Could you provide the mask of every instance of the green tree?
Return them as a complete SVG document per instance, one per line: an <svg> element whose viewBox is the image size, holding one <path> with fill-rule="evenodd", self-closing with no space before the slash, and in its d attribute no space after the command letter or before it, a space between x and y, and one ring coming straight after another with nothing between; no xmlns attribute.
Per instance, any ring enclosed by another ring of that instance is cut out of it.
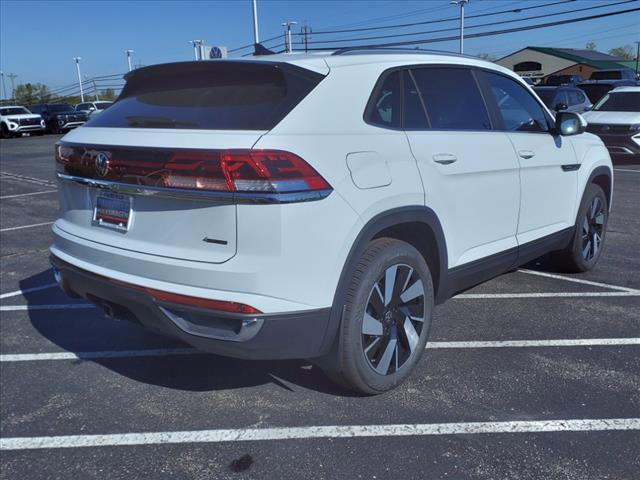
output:
<svg viewBox="0 0 640 480"><path fill-rule="evenodd" d="M477 56L478 58L492 62L493 62L498 59L493 55L488 53L482 52L480 53L478 53Z"/></svg>
<svg viewBox="0 0 640 480"><path fill-rule="evenodd" d="M609 54L613 56L619 57L626 60L631 60L635 59L635 53L631 45L624 45L626 46L617 47L609 50Z"/></svg>
<svg viewBox="0 0 640 480"><path fill-rule="evenodd" d="M16 103L23 105L30 105L40 103L47 103L51 96L50 90L46 85L39 83L27 83L25 84L19 84L15 89L14 95Z"/></svg>
<svg viewBox="0 0 640 480"><path fill-rule="evenodd" d="M585 47L588 50L596 50L597 48L596 43L591 41L587 43Z"/></svg>
<svg viewBox="0 0 640 480"><path fill-rule="evenodd" d="M99 94L100 99L103 100L113 101L116 97L116 95L113 89L111 88L107 88L106 90L102 90Z"/></svg>

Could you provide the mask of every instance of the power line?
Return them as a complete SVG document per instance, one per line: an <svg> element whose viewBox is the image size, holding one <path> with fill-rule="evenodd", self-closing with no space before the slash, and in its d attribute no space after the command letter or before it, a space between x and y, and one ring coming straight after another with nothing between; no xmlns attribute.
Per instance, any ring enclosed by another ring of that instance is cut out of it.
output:
<svg viewBox="0 0 640 480"><path fill-rule="evenodd" d="M623 0L618 2L595 6L591 6L578 9L566 10L565 11L531 16L523 18L513 19L474 25L465 26L465 29L479 28L489 26L514 23L537 19L550 17L604 8L635 2L639 0ZM457 27L419 32L405 33L365 37L327 40L316 41L310 43L317 44L335 42L348 42L402 37L426 34L439 33L451 31L458 31ZM468 15L465 19L471 18Z"/></svg>
<svg viewBox="0 0 640 480"><path fill-rule="evenodd" d="M348 29L325 31L319 31L313 33L316 35L357 32L396 28L404 28L414 26L431 24L450 21L455 21L459 20L459 16L418 22L416 22L384 26L372 27L366 27L354 29ZM466 19L476 18L499 15L507 13L519 13L523 11L541 8L574 2L577 0L562 0L549 3L527 7L515 9L504 10L496 12L486 13L481 14L467 15Z"/></svg>
<svg viewBox="0 0 640 480"><path fill-rule="evenodd" d="M545 23L500 30L495 30L487 32L480 32L467 35L467 38L475 38L505 34L563 25L603 18L640 11L640 8L633 8L614 12L610 12L594 15ZM417 45L429 43L436 43L456 40L458 36L453 36L434 38L428 38L406 41L359 45L352 48L368 48L391 47L413 45ZM310 50L337 50L345 47L337 46L332 47L310 48Z"/></svg>

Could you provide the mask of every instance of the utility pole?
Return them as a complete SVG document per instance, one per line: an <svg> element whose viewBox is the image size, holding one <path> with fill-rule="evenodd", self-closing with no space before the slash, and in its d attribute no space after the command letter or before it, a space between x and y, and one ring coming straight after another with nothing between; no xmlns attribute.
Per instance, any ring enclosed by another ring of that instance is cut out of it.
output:
<svg viewBox="0 0 640 480"><path fill-rule="evenodd" d="M73 57L74 62L75 61L80 91L81 100L84 104L84 95L82 83L82 79L80 69L80 63L81 57Z"/></svg>
<svg viewBox="0 0 640 480"><path fill-rule="evenodd" d="M285 36L285 52L290 54L293 50L291 34L291 26L293 25L297 25L297 21L287 21L281 24L281 25L285 27L286 27Z"/></svg>
<svg viewBox="0 0 640 480"><path fill-rule="evenodd" d="M450 0L450 4L460 6L460 45L459 50L462 55L464 52L464 9L465 5L469 3L470 0Z"/></svg>
<svg viewBox="0 0 640 480"><path fill-rule="evenodd" d="M309 36L312 32L312 31L311 27L308 27L305 22L305 24L302 28L303 40L305 52L308 52L308 46Z"/></svg>
<svg viewBox="0 0 640 480"><path fill-rule="evenodd" d="M203 43L203 40L199 40L195 39L188 42L189 43L193 44L194 54L194 58L197 62L197 60L201 60L200 55L200 47Z"/></svg>
<svg viewBox="0 0 640 480"><path fill-rule="evenodd" d="M17 74L11 73L7 75L9 77L11 84L11 99L13 100L15 97L15 80L18 76Z"/></svg>
<svg viewBox="0 0 640 480"><path fill-rule="evenodd" d="M640 52L640 41L636 41L637 48L636 57L636 67L635 69L636 77L638 77L639 73Z"/></svg>
<svg viewBox="0 0 640 480"><path fill-rule="evenodd" d="M254 44L259 44L259 35L258 26L257 5L257 0L252 0L253 14L253 20L254 40Z"/></svg>
<svg viewBox="0 0 640 480"><path fill-rule="evenodd" d="M131 55L134 51L135 50L128 49L123 51L125 53L127 57L128 67L128 71L131 71L132 69L131 59Z"/></svg>
<svg viewBox="0 0 640 480"><path fill-rule="evenodd" d="M2 94L1 99L4 100L7 98L6 95L6 89L4 77L4 72L0 71L1 83L2 90Z"/></svg>

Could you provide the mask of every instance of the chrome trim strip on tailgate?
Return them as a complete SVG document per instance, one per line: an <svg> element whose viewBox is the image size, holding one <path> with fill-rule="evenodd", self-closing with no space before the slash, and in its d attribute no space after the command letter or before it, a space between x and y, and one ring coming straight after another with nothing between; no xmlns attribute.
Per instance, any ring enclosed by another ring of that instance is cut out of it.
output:
<svg viewBox="0 0 640 480"><path fill-rule="evenodd" d="M303 192L281 193L253 193L223 192L173 188L129 184L104 180L79 177L58 172L57 177L60 181L73 182L85 186L113 191L123 194L143 196L157 196L180 199L202 200L217 203L246 204L277 204L323 200L331 193L332 189Z"/></svg>

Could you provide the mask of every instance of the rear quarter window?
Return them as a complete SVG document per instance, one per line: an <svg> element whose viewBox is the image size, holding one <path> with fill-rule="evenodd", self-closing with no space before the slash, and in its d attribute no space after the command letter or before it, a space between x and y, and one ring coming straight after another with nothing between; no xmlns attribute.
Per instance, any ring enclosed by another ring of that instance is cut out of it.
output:
<svg viewBox="0 0 640 480"><path fill-rule="evenodd" d="M203 61L161 65L137 70L126 76L127 82L118 100L101 114L85 125L91 127L189 129L234 130L269 130L282 120L325 76L287 63L214 61Z"/></svg>

